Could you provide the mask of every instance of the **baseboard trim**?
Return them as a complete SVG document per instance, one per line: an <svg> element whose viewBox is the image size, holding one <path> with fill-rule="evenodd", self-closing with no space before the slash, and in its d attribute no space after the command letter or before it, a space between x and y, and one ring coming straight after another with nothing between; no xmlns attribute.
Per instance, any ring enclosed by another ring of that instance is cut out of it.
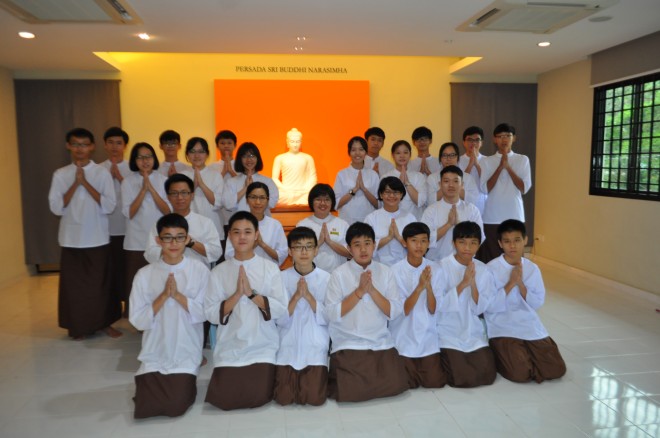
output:
<svg viewBox="0 0 660 438"><path fill-rule="evenodd" d="M660 307L660 295L612 280L590 272L586 271L537 255L528 255L528 257L536 263L540 263L557 268L588 280L610 288L621 293L650 301Z"/></svg>

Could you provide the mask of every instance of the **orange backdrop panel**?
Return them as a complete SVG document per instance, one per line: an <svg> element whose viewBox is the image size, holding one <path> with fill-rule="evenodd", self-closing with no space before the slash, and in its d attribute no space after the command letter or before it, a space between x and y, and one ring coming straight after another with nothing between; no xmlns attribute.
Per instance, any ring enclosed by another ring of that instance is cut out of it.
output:
<svg viewBox="0 0 660 438"><path fill-rule="evenodd" d="M271 177L273 161L276 155L286 152L286 134L293 126L303 133L302 150L314 157L319 182L333 185L337 172L349 164L347 145L350 138L356 135L362 136L369 125L369 81L263 80L215 80L215 112L216 132L222 129L232 130L238 137L238 145L248 141L255 143L259 148L264 164L263 174Z"/></svg>

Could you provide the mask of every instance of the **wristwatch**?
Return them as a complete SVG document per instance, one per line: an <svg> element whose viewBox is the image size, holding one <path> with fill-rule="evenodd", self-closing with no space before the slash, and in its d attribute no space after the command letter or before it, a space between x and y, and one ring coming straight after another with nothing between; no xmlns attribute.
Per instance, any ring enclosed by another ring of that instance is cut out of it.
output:
<svg viewBox="0 0 660 438"><path fill-rule="evenodd" d="M352 196L356 196L354 195L356 194L354 190L350 189L348 193Z"/></svg>
<svg viewBox="0 0 660 438"><path fill-rule="evenodd" d="M191 237L190 241L186 245L187 248L192 248L194 246L195 242Z"/></svg>
<svg viewBox="0 0 660 438"><path fill-rule="evenodd" d="M252 291L250 292L252 292L250 296L248 296L248 299L253 300L257 295L256 291L253 288Z"/></svg>

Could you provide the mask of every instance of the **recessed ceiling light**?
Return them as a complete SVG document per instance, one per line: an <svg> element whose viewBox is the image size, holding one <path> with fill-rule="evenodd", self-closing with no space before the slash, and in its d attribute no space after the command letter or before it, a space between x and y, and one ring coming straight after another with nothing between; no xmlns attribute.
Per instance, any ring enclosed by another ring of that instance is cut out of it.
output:
<svg viewBox="0 0 660 438"><path fill-rule="evenodd" d="M303 47L301 46L294 46L294 50L296 51L300 51L299 52L303 51Z"/></svg>
<svg viewBox="0 0 660 438"><path fill-rule="evenodd" d="M297 39L297 41L305 41L306 39L306 37L304 36L298 36Z"/></svg>
<svg viewBox="0 0 660 438"><path fill-rule="evenodd" d="M25 39L31 39L35 38L35 34L26 31L22 31L18 33L19 36Z"/></svg>
<svg viewBox="0 0 660 438"><path fill-rule="evenodd" d="M551 45L551 43L546 41L547 42L539 42L537 45L540 47L547 47Z"/></svg>
<svg viewBox="0 0 660 438"><path fill-rule="evenodd" d="M141 33L137 35L139 36L138 37L143 40L150 40L151 36L147 33Z"/></svg>
<svg viewBox="0 0 660 438"><path fill-rule="evenodd" d="M597 16L595 17L590 17L588 20L588 21L596 23L605 22L610 20L613 18L610 16Z"/></svg>

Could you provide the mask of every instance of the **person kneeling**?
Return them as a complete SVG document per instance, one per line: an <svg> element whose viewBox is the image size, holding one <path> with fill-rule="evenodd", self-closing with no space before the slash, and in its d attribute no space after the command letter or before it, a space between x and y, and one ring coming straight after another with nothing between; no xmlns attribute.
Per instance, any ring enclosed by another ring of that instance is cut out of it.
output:
<svg viewBox="0 0 660 438"><path fill-rule="evenodd" d="M183 256L189 239L187 219L173 212L158 219L156 241L162 249L162 256L159 260L140 269L134 279L130 297L129 320L138 330L142 330L142 348L138 357L142 363L135 378L136 389L134 418L145 418L163 415L173 417L183 415L194 402L197 393L196 380L202 357L203 328L204 316L203 305L209 277L208 267L198 260Z"/></svg>
<svg viewBox="0 0 660 438"><path fill-rule="evenodd" d="M387 327L388 321L398 316L401 312L395 280L389 267L372 260L375 248L375 234L370 225L356 221L347 229L346 242L353 259L336 268L331 275L325 302L326 312L332 344L328 385L328 396L340 402L349 401L353 402L397 395L409 388L403 363L397 352L391 335Z"/></svg>
<svg viewBox="0 0 660 438"><path fill-rule="evenodd" d="M279 346L279 337L275 321L287 313L286 297L279 268L275 263L256 254L254 250L259 238L258 220L253 214L240 210L229 219L229 237L235 251L234 255L213 269L205 302L205 314L211 324L218 324L217 339L213 352L214 368L207 392L205 401L223 410L228 410L258 407L272 401L276 356Z"/></svg>

